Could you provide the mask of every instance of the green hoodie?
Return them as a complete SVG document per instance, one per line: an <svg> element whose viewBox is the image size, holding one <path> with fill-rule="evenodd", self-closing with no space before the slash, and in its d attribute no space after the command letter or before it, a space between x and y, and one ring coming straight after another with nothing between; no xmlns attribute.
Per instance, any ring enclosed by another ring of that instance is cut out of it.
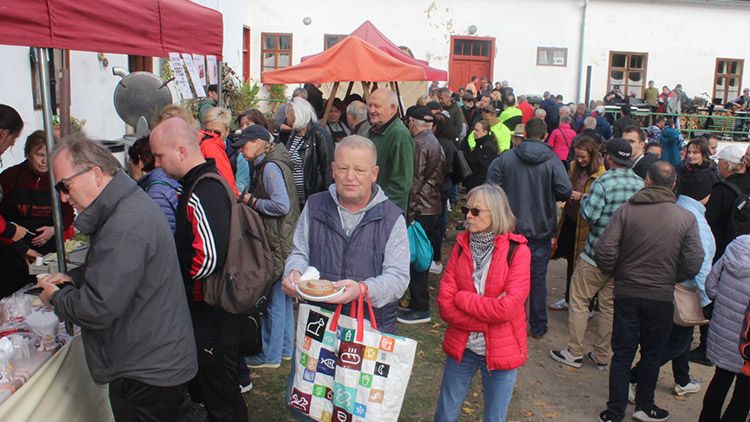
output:
<svg viewBox="0 0 750 422"><path fill-rule="evenodd" d="M376 146L379 171L376 183L381 186L389 199L407 213L409 194L412 188L414 168L414 144L411 133L395 114L391 120L378 128L370 128L369 137Z"/></svg>

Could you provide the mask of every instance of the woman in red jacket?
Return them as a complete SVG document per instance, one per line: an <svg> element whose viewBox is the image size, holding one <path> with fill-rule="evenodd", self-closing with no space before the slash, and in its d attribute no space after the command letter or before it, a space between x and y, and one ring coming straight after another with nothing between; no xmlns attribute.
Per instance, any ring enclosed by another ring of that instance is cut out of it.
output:
<svg viewBox="0 0 750 422"><path fill-rule="evenodd" d="M467 206L461 209L466 215L468 231L458 236L440 286L438 302L442 319L449 324L442 347L447 355L440 395L434 421L457 421L476 369L481 369L485 402L484 421L504 421L515 384L517 368L525 362L527 355L525 302L530 290L530 251L525 237L511 233L515 227L515 218L509 206L507 197L500 187L493 185L480 185L468 193Z"/></svg>

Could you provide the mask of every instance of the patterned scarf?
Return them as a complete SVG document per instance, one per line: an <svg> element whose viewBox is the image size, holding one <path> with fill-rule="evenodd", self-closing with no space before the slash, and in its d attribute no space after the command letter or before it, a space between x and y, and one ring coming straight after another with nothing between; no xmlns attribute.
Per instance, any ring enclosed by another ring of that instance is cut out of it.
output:
<svg viewBox="0 0 750 422"><path fill-rule="evenodd" d="M470 244L471 254L474 262L475 268L479 267L486 256L490 251L494 243L495 234L491 231L486 233L470 233Z"/></svg>

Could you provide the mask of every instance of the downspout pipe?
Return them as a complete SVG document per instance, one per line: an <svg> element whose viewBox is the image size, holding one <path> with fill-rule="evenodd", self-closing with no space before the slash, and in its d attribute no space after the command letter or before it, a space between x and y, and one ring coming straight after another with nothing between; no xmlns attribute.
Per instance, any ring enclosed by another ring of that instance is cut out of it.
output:
<svg viewBox="0 0 750 422"><path fill-rule="evenodd" d="M580 35L579 54L578 72L577 87L577 103L581 103L582 93L582 89L584 74L584 47L586 28L587 8L590 0L584 0L582 15L581 31Z"/></svg>

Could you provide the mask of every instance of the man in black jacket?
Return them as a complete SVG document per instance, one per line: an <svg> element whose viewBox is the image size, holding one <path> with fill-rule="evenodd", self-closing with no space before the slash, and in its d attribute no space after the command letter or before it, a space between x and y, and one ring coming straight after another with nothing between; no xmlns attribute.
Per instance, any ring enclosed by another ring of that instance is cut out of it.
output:
<svg viewBox="0 0 750 422"><path fill-rule="evenodd" d="M631 113L631 109L630 105L626 104L621 106L621 117L617 119L614 123L612 127L612 134L614 138L623 138L622 133L623 134L626 127L634 126L639 127L638 122L633 119Z"/></svg>
<svg viewBox="0 0 750 422"><path fill-rule="evenodd" d="M489 168L486 183L500 185L507 194L511 208L517 220L515 233L526 236L531 253L531 287L529 299L529 319L532 337L541 339L547 331L546 299L547 295L546 281L547 267L551 252L551 239L557 235L557 214L556 201L565 201L572 195L572 187L563 164L549 145L542 142L546 137L547 127L541 118L532 118L525 124L525 139L516 147L506 151L493 161Z"/></svg>
<svg viewBox="0 0 750 422"><path fill-rule="evenodd" d="M636 125L624 127L622 137L628 141L632 148L632 153L631 158L634 163L631 168L638 176L645 180L648 171L654 163L655 163L660 159L655 154L644 152L645 144L645 132Z"/></svg>
<svg viewBox="0 0 750 422"><path fill-rule="evenodd" d="M196 131L187 123L179 118L171 118L157 126L151 134L151 148L157 164L170 177L178 181L182 187L182 193L177 206L175 240L183 278L187 291L198 354L198 374L191 384L190 389L194 401L204 400L210 421L247 422L248 418L246 406L239 389L238 369L240 340L247 318L241 315L234 315L203 302L203 280L216 271L221 271L227 255L230 223L231 205L236 199L229 197L223 184L215 178L198 179L206 173L218 173L213 159L203 159Z"/></svg>

